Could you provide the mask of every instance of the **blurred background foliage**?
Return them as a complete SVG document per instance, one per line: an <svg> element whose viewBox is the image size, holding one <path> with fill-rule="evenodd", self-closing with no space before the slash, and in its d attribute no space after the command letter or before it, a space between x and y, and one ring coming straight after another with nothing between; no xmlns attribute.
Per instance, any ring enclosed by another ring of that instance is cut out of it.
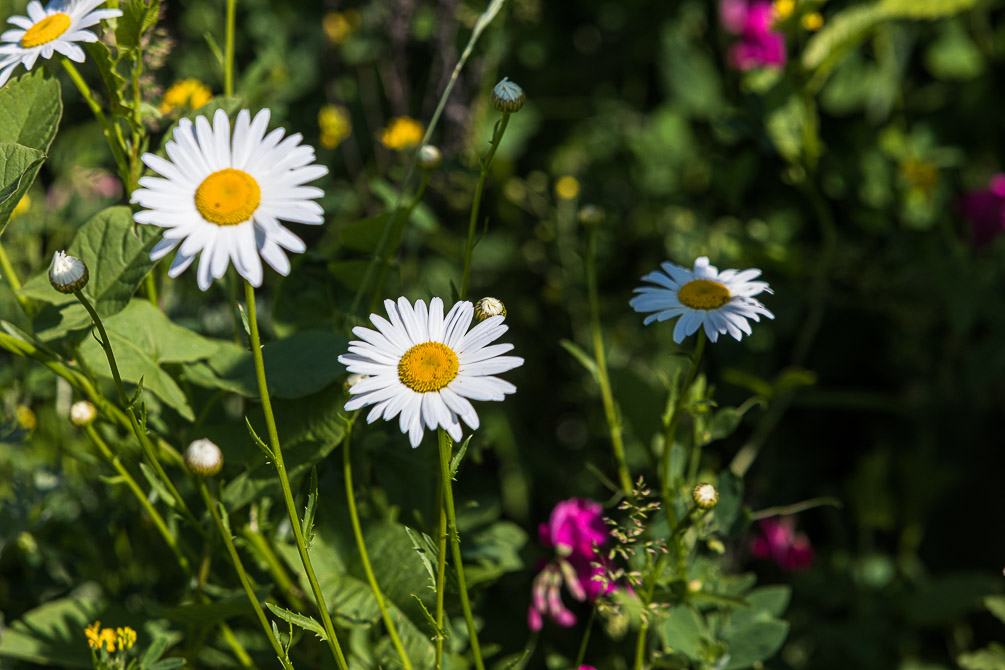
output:
<svg viewBox="0 0 1005 670"><path fill-rule="evenodd" d="M752 443L761 448L747 475L745 501L753 511L824 495L839 498L844 507L813 509L798 518L817 555L811 568L793 575L751 558L748 545L755 526L743 525L725 546L734 569L755 571L763 583L792 583L791 635L769 668L933 670L954 667L958 656L1002 637L1002 627L983 609L983 597L1002 591L1005 511L997 493L1005 463L1000 434L1005 402L1005 240L976 245L959 200L1003 169L1005 132L998 103L1005 77L1005 10L1000 2L798 2L797 14L821 11L824 26L815 33L796 20L783 23L790 58L785 69L736 72L725 58L730 42L712 1L509 0L465 67L432 140L446 157L410 220L386 281L385 296L448 296L457 282L471 194L497 117L487 93L503 75L519 83L528 94L495 159L483 210L489 230L475 250L472 296L492 295L507 304L511 340L528 363L509 376L520 392L502 405L487 407L458 485L466 555L484 562L484 574L473 574L486 643L512 652L527 644L526 612L536 559L535 529L556 502L573 495L608 500L613 469L597 389L560 341L590 346L578 208L587 203L603 208L599 264L602 307L616 396L625 418L632 473L652 472L666 387L680 364L668 327L645 327L626 304L641 275L668 259L687 266L699 254L721 267L760 267L776 293L764 300L778 317L741 342L721 341L707 351L705 369L722 405L739 405L753 395L766 401L746 413L735 434L705 448L706 469L716 472ZM383 134L393 118L429 119L482 6L469 0L341 2L240 0L237 90L249 108L271 107L274 122L304 135L332 171L324 181L327 226L298 230L310 247L287 278L268 275L263 295L272 340L307 330L340 332L379 231L379 216L392 207L412 155ZM147 630L193 631L200 618L176 605L180 579L137 507L66 420L72 391L37 364L3 355L0 378L0 610L7 625L43 604L88 589L108 620L147 622ZM5 230L5 245L22 276L38 274L90 216L125 198L97 126L76 92L64 82L64 121L27 206ZM196 425L146 395L159 424L187 439L209 435L224 448L234 526L248 548L255 533L289 534L252 467L261 464L240 423L242 399L185 384ZM434 517L435 463L430 441L412 453L394 430L357 428L358 494L366 516L427 528ZM221 94L222 2L169 0L152 42L144 96L167 115L153 129L162 132L180 111L160 107L171 84L190 78ZM326 454L341 435L305 422L307 409L332 416L345 401L336 369L302 401L281 402L277 412L296 462L317 462L321 493L320 523L345 543L341 472ZM233 326L223 283L200 295L190 275L171 282L158 267L162 302L176 323L227 340ZM529 667L565 668L575 653L582 630L545 627ZM627 645L595 635L588 659L600 668L624 668ZM30 328L7 283L0 284L0 318ZM66 645L66 668L87 657L76 630L50 632ZM329 368L340 351L326 340L309 353ZM232 662L210 644L199 661L213 668ZM22 12L24 1L0 0L0 17ZM181 380L196 373L180 363L167 368ZM248 649L264 650L264 642L245 632ZM408 554L407 537L393 536L394 545ZM302 667L321 667L318 653Z"/></svg>

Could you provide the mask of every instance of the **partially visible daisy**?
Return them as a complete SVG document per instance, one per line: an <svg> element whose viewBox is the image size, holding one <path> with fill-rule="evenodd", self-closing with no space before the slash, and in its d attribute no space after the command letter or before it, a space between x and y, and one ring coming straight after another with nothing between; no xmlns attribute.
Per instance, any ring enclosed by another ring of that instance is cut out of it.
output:
<svg viewBox="0 0 1005 670"><path fill-rule="evenodd" d="M664 321L679 317L673 333L674 342L679 343L702 327L710 340L714 343L720 333L727 333L737 340L741 339L743 333L752 334L748 319L759 321L761 315L773 319L774 315L760 302L752 297L763 292L773 293L765 281L752 281L762 274L759 269L736 270L731 269L720 272L715 266L710 266L708 257L699 257L691 270L669 262L661 263L662 271L654 271L641 278L656 285L636 288L637 295L629 302L636 312L652 312L644 320L645 325L658 321Z"/></svg>
<svg viewBox="0 0 1005 670"><path fill-rule="evenodd" d="M441 298L432 298L428 308L422 299L413 305L403 296L396 301L384 300L389 320L372 313L370 319L377 331L357 326L352 332L362 339L350 343L348 352L337 359L351 372L369 376L350 387L351 398L344 407L349 412L368 405L374 405L367 418L369 424L378 419L391 420L400 414L399 425L402 433L407 433L413 448L420 444L425 428L432 430L442 426L456 442L462 439L461 419L473 430L479 428L479 418L469 400L500 401L517 390L515 385L493 376L523 365L523 358L502 355L514 347L510 344L488 345L507 331L503 315L489 317L469 330L474 313L473 304L467 301L457 302L445 316Z"/></svg>
<svg viewBox="0 0 1005 670"><path fill-rule="evenodd" d="M133 192L130 201L148 209L135 213L136 223L156 225L166 229L162 240L151 250L151 259L157 261L179 246L168 276L177 277L201 254L198 270L198 286L205 292L215 278L222 278L230 262L251 285L260 287L263 277L262 258L281 276L289 273L290 264L284 250L299 254L307 249L303 241L281 224L280 220L316 225L324 223L322 206L313 201L325 194L321 189L304 185L327 174L328 168L314 164L315 154L312 146L300 144L302 137L298 132L283 139L286 130L279 127L266 135L271 112L265 108L252 119L247 109L239 112L232 135L227 113L217 109L211 124L206 116L181 120L165 149L170 161L150 153L143 155L144 164L164 177L141 177L139 189Z"/></svg>
<svg viewBox="0 0 1005 670"><path fill-rule="evenodd" d="M59 53L78 63L85 62L84 51L77 42L98 42L98 36L89 29L104 20L121 16L122 12L117 9L95 9L104 4L105 0L53 0L45 7L37 0L31 0L26 9L28 16L13 16L7 21L16 27L0 34L0 88L6 84L18 64L23 64L26 70L31 70L39 57L50 59L54 53Z"/></svg>

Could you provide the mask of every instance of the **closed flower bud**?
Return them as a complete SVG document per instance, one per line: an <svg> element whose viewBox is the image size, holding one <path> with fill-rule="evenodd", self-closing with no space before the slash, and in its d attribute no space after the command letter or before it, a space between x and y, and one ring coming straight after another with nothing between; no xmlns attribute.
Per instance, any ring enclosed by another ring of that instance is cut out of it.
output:
<svg viewBox="0 0 1005 670"><path fill-rule="evenodd" d="M425 170L433 170L440 166L442 162L442 155L440 151L436 146L427 144L422 146L419 150L418 155L418 163L419 167Z"/></svg>
<svg viewBox="0 0 1005 670"><path fill-rule="evenodd" d="M365 375L357 373L351 373L346 379L345 383L345 387L347 391L361 381L368 378L368 375Z"/></svg>
<svg viewBox="0 0 1005 670"><path fill-rule="evenodd" d="M54 254L49 270L49 280L55 290L65 294L71 294L83 288L87 283L89 277L87 267L81 259L68 255L63 251L59 251Z"/></svg>
<svg viewBox="0 0 1005 670"><path fill-rule="evenodd" d="M505 306L500 300L490 297L486 297L477 301L474 307L474 315L476 322L480 322L492 316L499 316L506 317L507 313Z"/></svg>
<svg viewBox="0 0 1005 670"><path fill-rule="evenodd" d="M598 225L604 222L605 214L602 208L592 204L582 206L578 213L578 219L581 224L589 226Z"/></svg>
<svg viewBox="0 0 1005 670"><path fill-rule="evenodd" d="M709 483L700 483L694 487L692 494L692 498L696 506L703 510L709 510L715 507L719 499L719 495L715 487Z"/></svg>
<svg viewBox="0 0 1005 670"><path fill-rule="evenodd" d="M511 113L519 111L526 101L526 96L523 90L520 86L504 77L493 89L491 95L493 105L497 111Z"/></svg>
<svg viewBox="0 0 1005 670"><path fill-rule="evenodd" d="M192 442L185 451L184 460L190 471L201 476L210 476L216 474L221 469L223 462L223 456L219 446L207 439L200 439Z"/></svg>
<svg viewBox="0 0 1005 670"><path fill-rule="evenodd" d="M69 417L72 424L79 427L83 427L92 423L96 417L96 410L94 405L87 401L80 401L73 404L70 409Z"/></svg>

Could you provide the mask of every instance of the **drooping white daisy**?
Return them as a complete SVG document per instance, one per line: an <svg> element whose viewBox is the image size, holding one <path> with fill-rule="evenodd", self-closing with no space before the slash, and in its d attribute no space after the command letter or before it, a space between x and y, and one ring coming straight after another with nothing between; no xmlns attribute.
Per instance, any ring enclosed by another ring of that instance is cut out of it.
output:
<svg viewBox="0 0 1005 670"><path fill-rule="evenodd" d="M16 27L0 34L0 88L6 84L18 64L23 64L26 70L31 70L39 57L50 59L54 53L59 53L78 63L85 62L85 52L76 42L98 42L98 36L89 29L103 20L121 16L122 12L117 9L95 9L104 4L105 0L54 0L44 7L38 0L31 0L26 9L28 16L13 16L7 21Z"/></svg>
<svg viewBox="0 0 1005 670"><path fill-rule="evenodd" d="M315 154L312 146L300 144L303 136L297 133L283 139L286 130L279 127L266 135L271 112L265 108L252 119L246 109L238 114L232 138L229 117L221 110L216 111L212 123L204 116L179 121L172 140L164 144L169 160L147 153L142 158L147 166L164 177L142 177L130 201L148 209L135 213L134 221L166 228L163 239L151 250L151 260L159 260L180 244L168 276L178 277L201 252L198 270L198 286L205 292L214 278L222 278L231 260L238 272L254 286L260 286L263 278L262 258L281 276L289 273L290 264L284 250L299 254L307 249L303 241L281 224L280 220L316 225L324 223L322 206L312 200L324 196L322 189L304 185L327 174L328 168L314 164Z"/></svg>
<svg viewBox="0 0 1005 670"><path fill-rule="evenodd" d="M709 339L714 343L720 333L727 333L737 340L741 339L743 333L752 334L748 319L759 321L761 315L773 319L774 315L760 302L752 297L763 292L773 293L765 281L752 281L762 274L759 269L736 270L731 269L720 272L715 266L710 266L708 257L698 257L692 270L669 262L661 263L662 271L654 271L641 278L656 285L636 288L637 295L629 302L636 312L652 312L644 320L644 325L680 317L674 329L673 339L678 344L703 326Z"/></svg>
<svg viewBox="0 0 1005 670"><path fill-rule="evenodd" d="M407 433L413 448L420 444L425 428L432 430L442 426L456 442L462 438L461 419L473 430L479 428L479 418L469 400L500 401L517 390L515 385L493 376L523 365L523 358L502 355L514 347L510 344L489 345L508 330L503 316L490 316L469 331L474 312L472 302L457 302L445 316L441 298L432 298L428 309L421 299L413 305L403 296L396 301L384 300L389 320L372 313L370 319L377 331L357 326L352 332L362 339L350 343L348 352L337 359L351 372L368 376L350 387L351 398L344 407L349 412L368 405L374 405L367 418L369 424L378 419L391 420L398 415L401 433Z"/></svg>

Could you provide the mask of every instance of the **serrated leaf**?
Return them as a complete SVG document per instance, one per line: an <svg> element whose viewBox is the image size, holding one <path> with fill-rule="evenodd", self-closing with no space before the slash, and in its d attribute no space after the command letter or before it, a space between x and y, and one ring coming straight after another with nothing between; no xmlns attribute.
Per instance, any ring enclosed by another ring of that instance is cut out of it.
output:
<svg viewBox="0 0 1005 670"><path fill-rule="evenodd" d="M118 19L116 30L116 43L121 48L135 48L140 44L143 34L151 27L156 24L160 5L159 0L154 0L150 3L146 0L129 0L119 5L123 13Z"/></svg>
<svg viewBox="0 0 1005 670"><path fill-rule="evenodd" d="M122 93L127 81L116 69L117 62L113 60L111 52L108 46L100 42L86 43L84 46L88 53L90 62L94 63L105 85L109 98L109 105L113 113L124 107Z"/></svg>
<svg viewBox="0 0 1005 670"><path fill-rule="evenodd" d="M72 596L46 603L29 611L5 628L0 641L0 664L6 666L8 659L15 659L47 667L70 668L92 668L89 651L83 641L82 632L85 627L94 621L101 609L96 590L83 587ZM68 635L67 631L80 631L81 638Z"/></svg>
<svg viewBox="0 0 1005 670"><path fill-rule="evenodd" d="M465 455L472 436L470 434L461 444L456 454L452 458L450 464L450 472L451 478L455 476L462 462L464 455Z"/></svg>
<svg viewBox="0 0 1005 670"><path fill-rule="evenodd" d="M311 545L313 538L314 519L317 507L318 493L318 485L317 468L312 466L308 499L302 524L302 532L308 547Z"/></svg>
<svg viewBox="0 0 1005 670"><path fill-rule="evenodd" d="M309 632L315 633L320 640L324 641L328 639L325 631L321 624L312 618L308 616L293 612L268 602L264 603L272 613L281 619L289 623L297 626Z"/></svg>

